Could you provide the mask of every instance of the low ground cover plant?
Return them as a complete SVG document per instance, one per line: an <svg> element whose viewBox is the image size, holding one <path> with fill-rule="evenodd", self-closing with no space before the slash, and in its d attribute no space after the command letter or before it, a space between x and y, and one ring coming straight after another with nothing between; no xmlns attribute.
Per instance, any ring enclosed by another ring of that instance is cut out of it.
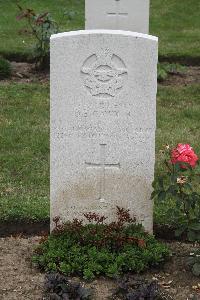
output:
<svg viewBox="0 0 200 300"><path fill-rule="evenodd" d="M117 299L124 300L174 300L167 293L160 288L158 283L155 281L151 280L147 280L143 278L139 278L131 276L126 276L125 274L125 276L117 280L117 288L115 292L113 293L112 298L113 300Z"/></svg>
<svg viewBox="0 0 200 300"><path fill-rule="evenodd" d="M199 183L200 174L199 170L198 157L191 146L188 144L183 144L179 143L176 148L171 148L167 145L163 153L163 161L165 168L162 174L158 176L153 185L155 190L152 194L152 198L159 201L165 201L172 198L175 202L176 207L170 208L168 209L167 213L174 216L174 224L177 228L175 233L177 237L183 234L187 235L188 241L200 241L200 195L197 191Z"/></svg>
<svg viewBox="0 0 200 300"><path fill-rule="evenodd" d="M92 295L92 290L87 288L86 288L78 282L72 281L70 280L66 277L58 273L50 273L46 275L45 280L45 291L47 294L50 300L63 300L61 299L68 300L90 300Z"/></svg>
<svg viewBox="0 0 200 300"><path fill-rule="evenodd" d="M86 279L91 279L99 275L105 275L110 277L114 277L125 272L131 271L139 273L151 267L162 263L170 254L168 248L163 244L159 242L151 235L144 231L143 227L136 223L136 219L131 217L129 211L117 207L117 221L110 224L104 224L106 217L93 213L83 214L89 223L84 225L82 220L75 219L73 222L69 222L63 225L60 222L59 218L55 218L55 228L52 234L48 237L44 239L36 249L33 258L33 262L43 270L60 272L66 275L77 275L82 276Z"/></svg>
<svg viewBox="0 0 200 300"><path fill-rule="evenodd" d="M177 63L158 63L158 73L157 77L159 82L163 82L165 80L170 76L168 75L173 75L182 74L186 71L186 67Z"/></svg>
<svg viewBox="0 0 200 300"><path fill-rule="evenodd" d="M10 62L2 57L0 57L0 80L2 80L10 77L11 73L11 66Z"/></svg>
<svg viewBox="0 0 200 300"><path fill-rule="evenodd" d="M188 264L191 268L192 272L195 276L199 276L200 278L200 249L199 249L194 252L195 253L190 253L190 256L188 260Z"/></svg>

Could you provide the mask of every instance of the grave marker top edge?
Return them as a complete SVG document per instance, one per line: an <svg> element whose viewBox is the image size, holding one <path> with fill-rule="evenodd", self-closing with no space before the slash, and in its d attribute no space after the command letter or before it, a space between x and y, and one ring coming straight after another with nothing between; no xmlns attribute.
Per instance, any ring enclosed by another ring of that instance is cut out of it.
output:
<svg viewBox="0 0 200 300"><path fill-rule="evenodd" d="M98 30L80 30L76 31L64 32L56 34L51 35L50 39L53 40L58 38L76 36L81 35L85 35L102 34L118 35L125 36L130 36L138 38L141 38L158 42L158 37L146 34L136 32L119 30L102 30L96 29Z"/></svg>

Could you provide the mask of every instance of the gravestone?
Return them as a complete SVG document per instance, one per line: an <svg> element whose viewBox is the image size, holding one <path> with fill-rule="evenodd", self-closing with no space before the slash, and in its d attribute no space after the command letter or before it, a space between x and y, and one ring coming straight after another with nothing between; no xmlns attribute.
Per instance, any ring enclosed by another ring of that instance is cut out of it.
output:
<svg viewBox="0 0 200 300"><path fill-rule="evenodd" d="M83 218L83 212L94 212L107 216L107 223L115 220L116 205L130 210L144 226L148 231L152 232L152 216L151 185L154 175L154 166L156 111L157 65L157 38L152 36L124 31L100 30L90 30L56 34L51 37L51 222L55 216L60 216L63 221Z"/></svg>
<svg viewBox="0 0 200 300"><path fill-rule="evenodd" d="M86 29L107 29L122 30L126 30L143 33L149 33L149 18L150 0L85 0L85 17L86 21L85 25Z"/></svg>

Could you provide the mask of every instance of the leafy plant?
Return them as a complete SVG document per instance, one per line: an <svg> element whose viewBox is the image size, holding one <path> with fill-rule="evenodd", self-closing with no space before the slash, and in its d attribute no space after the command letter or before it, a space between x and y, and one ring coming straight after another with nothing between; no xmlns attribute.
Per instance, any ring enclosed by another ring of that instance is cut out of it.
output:
<svg viewBox="0 0 200 300"><path fill-rule="evenodd" d="M5 59L1 57L0 58L0 80L7 78L9 78L11 74L11 67L10 62Z"/></svg>
<svg viewBox="0 0 200 300"><path fill-rule="evenodd" d="M117 299L128 300L173 300L170 296L165 293L159 286L156 281L151 281L131 276L124 276L123 278L118 280L118 285L117 290L113 293L112 298L113 300L117 298Z"/></svg>
<svg viewBox="0 0 200 300"><path fill-rule="evenodd" d="M53 232L47 239L42 241L39 247L35 251L33 259L37 266L46 271L57 271L67 275L72 275L74 274L82 276L86 279L91 279L99 275L105 275L110 277L114 277L124 272L131 271L140 272L152 266L163 262L165 258L169 256L169 251L167 247L159 242L151 235L145 232L141 225L136 224L136 219L130 217L129 211L117 207L117 221L110 224L104 224L106 217L93 213L84 214L89 224L84 225L82 220L75 219L73 222L69 222L65 224L61 224L59 218L55 218L55 228Z"/></svg>
<svg viewBox="0 0 200 300"><path fill-rule="evenodd" d="M58 32L58 26L56 22L52 19L51 15L47 12L42 13L40 14L36 14L36 12L32 9L26 8L28 9L24 9L19 5L17 5L20 11L20 15L17 16L17 20L26 19L32 34L35 38L34 55L36 59L36 65L41 68L45 68L49 64L50 48L50 36Z"/></svg>
<svg viewBox="0 0 200 300"><path fill-rule="evenodd" d="M185 233L189 241L200 241L200 194L196 192L197 185L199 184L198 162L198 158L190 145L178 144L177 148L171 150L168 145L162 153L163 155L165 169L162 175L158 176L153 185L154 191L151 198L160 201L164 201L168 199L175 199L177 212L176 225L178 227L175 233L177 237ZM169 216L172 212L169 208L168 212Z"/></svg>
<svg viewBox="0 0 200 300"><path fill-rule="evenodd" d="M192 272L195 276L200 276L200 249L199 249L193 253L191 253L189 259L188 258L188 263L191 268Z"/></svg>
<svg viewBox="0 0 200 300"><path fill-rule="evenodd" d="M185 71L185 67L179 64L175 63L158 63L158 73L157 77L159 82L161 82L167 79L169 75L180 74L184 72Z"/></svg>
<svg viewBox="0 0 200 300"><path fill-rule="evenodd" d="M62 275L57 273L50 273L45 276L45 291L48 293L50 300L76 300L87 300L91 299L92 292L91 289L88 289L84 287L78 282L74 282L69 280L69 279Z"/></svg>

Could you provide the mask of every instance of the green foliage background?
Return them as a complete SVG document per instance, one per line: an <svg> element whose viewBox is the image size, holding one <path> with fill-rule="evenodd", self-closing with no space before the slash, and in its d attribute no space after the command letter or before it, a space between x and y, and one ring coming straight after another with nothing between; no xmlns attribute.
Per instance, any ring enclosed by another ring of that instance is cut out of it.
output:
<svg viewBox="0 0 200 300"><path fill-rule="evenodd" d="M155 35L159 37L159 52L162 57L173 59L177 61L194 62L198 63L200 56L199 51L200 41L197 36L200 36L200 17L199 19L200 4L199 0L183 0L179 1L175 0L151 0L150 21L150 34ZM15 0L7 0L5 1L0 1L0 10L1 14L0 23L0 39L4 42L0 44L0 53L7 57L26 58L31 56L32 50L32 37L28 33L24 35L24 29L26 29L26 23L17 21L16 16L18 13ZM24 7L28 8L32 8L39 13L49 11L54 19L58 22L61 31L67 31L80 29L84 29L84 0L34 0L19 0L18 3ZM64 11L68 13L63 16Z"/></svg>

